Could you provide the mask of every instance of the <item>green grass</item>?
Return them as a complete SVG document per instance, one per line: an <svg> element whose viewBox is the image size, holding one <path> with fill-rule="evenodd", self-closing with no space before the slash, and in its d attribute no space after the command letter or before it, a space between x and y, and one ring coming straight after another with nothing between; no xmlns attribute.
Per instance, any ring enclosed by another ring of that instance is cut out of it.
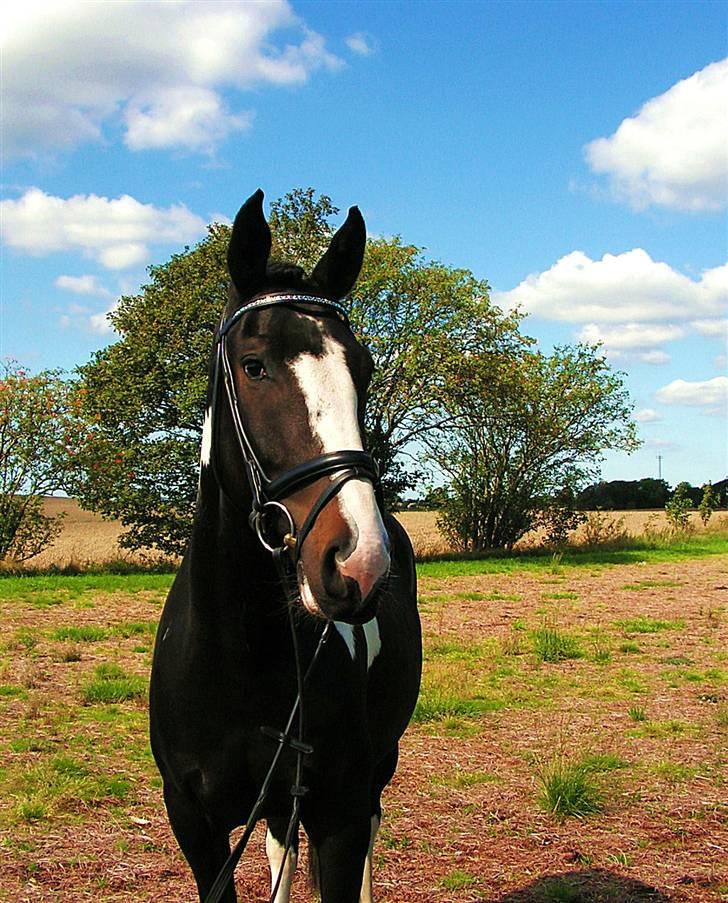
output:
<svg viewBox="0 0 728 903"><path fill-rule="evenodd" d="M643 616L636 616L638 617L615 622L616 626L620 627L626 634L650 634L665 631L679 630L683 629L685 625L683 620L670 621L655 619Z"/></svg>
<svg viewBox="0 0 728 903"><path fill-rule="evenodd" d="M59 641L88 642L96 642L105 639L109 636L109 631L101 627L90 625L77 627L73 626L59 628L52 632L52 639Z"/></svg>
<svg viewBox="0 0 728 903"><path fill-rule="evenodd" d="M541 765L537 772L537 777L540 788L538 802L543 809L559 821L569 817L583 818L601 812L604 807L604 793L597 778L598 770L584 761L573 761L562 755L558 755L549 761Z"/></svg>
<svg viewBox="0 0 728 903"><path fill-rule="evenodd" d="M86 574L69 576L61 575L0 576L0 597L7 602L27 603L39 608L45 608L70 602L78 602L100 594L133 594L144 592L164 595L168 590L174 577L170 574L148 573L137 573L133 574Z"/></svg>
<svg viewBox="0 0 728 903"><path fill-rule="evenodd" d="M146 679L137 675L128 675L116 664L101 664L95 669L94 678L87 682L83 689L82 696L84 703L88 704L101 703L117 703L144 697L147 692L147 683Z"/></svg>
<svg viewBox="0 0 728 903"><path fill-rule="evenodd" d="M583 657L583 652L577 639L569 633L550 626L544 626L532 632L532 639L535 653L539 661L550 663L556 663L570 659L577 659Z"/></svg>
<svg viewBox="0 0 728 903"><path fill-rule="evenodd" d="M565 551L556 563L552 553L544 551L539 553L506 555L498 553L480 557L444 556L417 563L418 574L422 577L441 578L505 573L534 572L552 573L575 568L629 564L673 562L677 560L695 559L728 553L728 535L724 532L702 532L688 537L673 537L667 540L653 540L640 537L629 540L624 549L589 550L576 548Z"/></svg>
<svg viewBox="0 0 728 903"><path fill-rule="evenodd" d="M452 891L458 891L470 888L477 884L479 879L475 876L461 869L455 869L439 880L438 885L445 890Z"/></svg>

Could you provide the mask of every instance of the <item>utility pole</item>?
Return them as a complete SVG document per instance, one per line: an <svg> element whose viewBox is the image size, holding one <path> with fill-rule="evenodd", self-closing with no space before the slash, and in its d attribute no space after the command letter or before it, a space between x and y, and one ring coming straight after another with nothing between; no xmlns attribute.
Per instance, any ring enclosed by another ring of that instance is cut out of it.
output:
<svg viewBox="0 0 728 903"><path fill-rule="evenodd" d="M661 480L662 478L662 460L663 456L658 454L657 458L658 462L658 479Z"/></svg>

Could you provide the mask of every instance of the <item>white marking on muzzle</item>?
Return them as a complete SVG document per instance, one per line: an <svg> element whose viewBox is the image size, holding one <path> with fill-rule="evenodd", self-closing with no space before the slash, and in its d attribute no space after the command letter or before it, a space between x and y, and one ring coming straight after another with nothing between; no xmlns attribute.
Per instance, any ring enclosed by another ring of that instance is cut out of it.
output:
<svg viewBox="0 0 728 903"><path fill-rule="evenodd" d="M320 441L323 453L344 450L363 450L357 414L357 395L347 363L343 345L328 336L323 336L323 355L304 353L292 360L291 368L301 390L307 410L312 433ZM358 583L362 599L366 599L378 580L386 575L390 564L386 534L371 483L365 480L348 480L335 498L350 529L352 537L351 547L340 550L336 557L339 571L344 577L350 577Z"/></svg>

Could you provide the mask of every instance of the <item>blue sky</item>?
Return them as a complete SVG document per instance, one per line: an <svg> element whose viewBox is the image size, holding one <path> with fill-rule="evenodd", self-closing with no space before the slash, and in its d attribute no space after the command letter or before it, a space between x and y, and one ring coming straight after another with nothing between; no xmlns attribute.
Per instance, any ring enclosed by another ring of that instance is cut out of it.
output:
<svg viewBox="0 0 728 903"><path fill-rule="evenodd" d="M728 155L726 4L715 2L336 2L265 0L250 3L14 3L3 43L2 298L0 356L15 358L31 369L75 367L114 338L103 316L121 293L133 293L145 279L145 267L202 238L206 222L231 218L242 200L261 186L270 200L295 187L314 186L343 210L358 203L373 234L400 235L437 259L487 278L499 305L519 305L529 314L523 328L545 347L581 339L602 341L613 365L625 372L645 445L635 455L609 454L602 473L608 479L657 476L658 454L668 482L718 480L728 473L726 356Z"/></svg>

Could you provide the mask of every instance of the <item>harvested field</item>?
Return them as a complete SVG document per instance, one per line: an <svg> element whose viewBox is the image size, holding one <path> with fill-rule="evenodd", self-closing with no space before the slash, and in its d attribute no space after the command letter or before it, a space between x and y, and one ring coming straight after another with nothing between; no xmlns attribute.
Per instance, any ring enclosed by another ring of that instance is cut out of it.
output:
<svg viewBox="0 0 728 903"><path fill-rule="evenodd" d="M46 498L44 504L44 511L50 515L64 513L63 531L52 546L32 560L32 565L42 567L53 565L63 566L71 562L81 563L106 561L120 556L134 560L136 556L119 548L118 541L123 529L119 521L108 521L93 513L81 509L75 500L63 498ZM422 558L453 551L437 529L437 512L405 512L397 515L409 533L417 555ZM633 535L641 535L650 522L660 529L667 525L664 509L652 511L623 511L605 513L608 519L616 522L622 520L626 531ZM542 536L535 532L525 536L518 546L528 547L538 543ZM696 512L690 517L693 528L698 531L704 529ZM579 542L583 535L583 529L575 533L575 541ZM712 522L726 518L726 514L718 514Z"/></svg>
<svg viewBox="0 0 728 903"><path fill-rule="evenodd" d="M384 798L385 820L377 847L375 878L379 903L527 903L531 901L664 901L698 903L728 899L728 806L726 802L728 715L728 542L694 557L643 554L628 564L602 565L585 557L580 565L562 565L547 558L510 562L432 562L420 566L420 599L426 647L423 690L413 724L404 739L399 771ZM169 830L147 741L145 692L154 628L171 576L144 575L0 578L0 899L34 903L77 901L195 901L192 881ZM559 766L576 773L593 793L593 806L580 817L553 814L538 801ZM262 833L258 832L237 874L242 900L265 901L267 882ZM311 900L301 874L293 899Z"/></svg>

